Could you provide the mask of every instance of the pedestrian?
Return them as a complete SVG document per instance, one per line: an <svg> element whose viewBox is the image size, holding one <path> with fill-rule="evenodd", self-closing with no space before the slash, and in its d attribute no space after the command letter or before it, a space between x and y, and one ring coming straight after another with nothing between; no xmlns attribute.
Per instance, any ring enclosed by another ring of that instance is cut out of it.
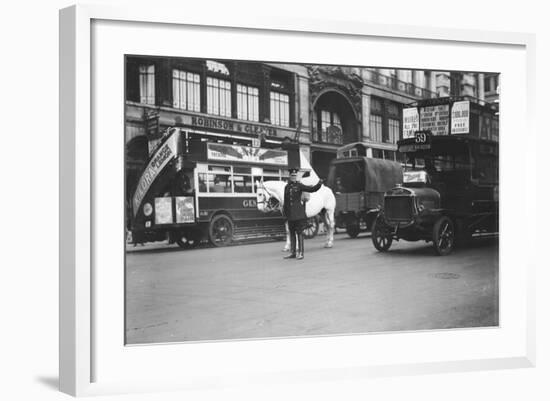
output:
<svg viewBox="0 0 550 401"><path fill-rule="evenodd" d="M294 258L299 259L304 259L304 249L303 232L307 223L307 218L305 210L305 205L302 199L303 192L316 192L322 185L321 179L315 186L308 186L298 182L297 178L298 168L289 168L289 180L284 191L284 201L283 212L287 222L290 234L291 247L290 254L284 257L286 259Z"/></svg>

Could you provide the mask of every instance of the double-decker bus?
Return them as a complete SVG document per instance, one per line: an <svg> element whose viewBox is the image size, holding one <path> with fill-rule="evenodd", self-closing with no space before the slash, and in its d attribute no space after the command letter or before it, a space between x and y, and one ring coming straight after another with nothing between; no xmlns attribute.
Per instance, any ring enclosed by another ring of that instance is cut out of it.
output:
<svg viewBox="0 0 550 401"><path fill-rule="evenodd" d="M147 242L167 240L182 247L191 247L206 239L215 246L225 246L235 241L253 238L281 237L285 234L284 221L280 212L265 213L258 210L256 202L256 187L260 181L286 180L289 156L287 150L271 149L205 141L199 138L189 139L176 127L168 130L151 155L146 166L137 182L135 190L128 203L127 224L134 244Z"/></svg>

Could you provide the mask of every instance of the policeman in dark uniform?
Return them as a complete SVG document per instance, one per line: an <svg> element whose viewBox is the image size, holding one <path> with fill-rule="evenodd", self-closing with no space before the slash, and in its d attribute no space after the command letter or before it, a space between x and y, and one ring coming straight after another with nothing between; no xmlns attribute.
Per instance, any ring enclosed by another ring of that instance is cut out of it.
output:
<svg viewBox="0 0 550 401"><path fill-rule="evenodd" d="M298 168L289 168L289 181L285 187L284 196L284 202L283 213L287 220L290 233L291 247L291 254L283 258L288 259L293 258L300 259L304 259L304 249L303 232L307 223L307 217L305 211L305 206L302 200L302 192L316 192L322 185L322 180L313 186L307 186L297 181Z"/></svg>

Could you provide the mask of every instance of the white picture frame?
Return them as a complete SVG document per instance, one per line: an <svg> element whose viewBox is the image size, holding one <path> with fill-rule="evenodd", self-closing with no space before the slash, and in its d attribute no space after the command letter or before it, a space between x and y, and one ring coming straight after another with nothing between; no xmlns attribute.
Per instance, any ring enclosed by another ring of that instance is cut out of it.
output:
<svg viewBox="0 0 550 401"><path fill-rule="evenodd" d="M92 85L96 64L93 39L94 24L104 20L112 24L133 23L131 29L139 30L150 24L167 28L171 24L183 27L203 28L207 31L228 29L250 35L256 33L333 37L349 40L375 38L391 41L424 41L441 45L493 46L516 49L519 64L525 63L525 70L514 78L523 95L517 104L525 108L515 122L507 115L506 76L504 74L502 129L503 139L508 129L523 129L527 137L534 142L535 136L531 122L534 109L534 59L535 37L530 34L443 29L423 27L369 24L365 22L291 19L285 17L244 15L227 20L224 16L213 12L208 15L188 15L179 10L134 7L122 8L94 5L77 5L60 11L60 390L72 395L84 395L217 387L252 382L269 383L410 374L535 366L534 314L534 270L537 263L535 251L521 260L522 274L514 283L521 289L510 288L510 276L503 278L501 296L505 302L510 291L515 293L506 305L519 301L517 313L519 323L504 319L500 328L489 330L466 330L459 333L449 332L386 334L363 336L346 336L304 340L265 340L235 343L231 349L226 343L189 345L185 350L190 361L200 366L195 369L187 365L187 376L169 375L147 379L152 372L120 369L128 374L102 376L97 361L111 357L104 352L104 333L98 334L96 326L106 323L94 305L94 292L101 280L93 270L101 258L95 254L94 238L100 226L96 220L100 214L94 193L102 183L96 178L97 156L102 151L101 144L94 140L93 131L96 116L92 99L97 93ZM425 361L411 355L406 362L397 358L370 360L360 353L354 358L339 361L331 350L344 346L360 348L372 343L382 343L385 338L398 339L406 348L408 341L415 348L421 335L436 341L438 337L458 338L461 343L474 345L475 339L489 343L495 340L496 331L506 332L509 328L514 335L499 338L503 342L485 354L481 351L452 359ZM226 358L264 352L268 355L302 352L301 356L311 356L311 363L299 364L291 358L271 361L271 365L251 371L242 366L232 373L229 361L210 375L209 366L198 363L204 356ZM166 362L166 369L170 368L168 348L175 345L149 347L153 355L144 347L134 347L127 363L139 361L141 357ZM517 168L503 168L503 174L524 180L525 185L533 184L534 178L524 173L534 168L535 160L522 153ZM524 208L523 213L529 227L534 228L534 208ZM502 238L502 250L515 239L511 234ZM320 349L328 349L325 358L316 359ZM520 206L528 205L524 194L518 201ZM502 185L502 198L506 199L509 189ZM120 338L120 356L126 358L124 347ZM121 368L120 361L113 360L113 370ZM503 230L513 228L513 224L505 224Z"/></svg>

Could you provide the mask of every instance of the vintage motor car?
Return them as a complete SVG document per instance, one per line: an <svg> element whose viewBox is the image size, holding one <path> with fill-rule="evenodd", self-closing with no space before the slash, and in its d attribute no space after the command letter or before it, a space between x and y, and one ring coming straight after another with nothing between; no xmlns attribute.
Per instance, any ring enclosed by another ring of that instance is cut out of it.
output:
<svg viewBox="0 0 550 401"><path fill-rule="evenodd" d="M432 136L430 132L416 132L414 138L408 138L398 142L398 151L406 155L406 168L402 185L398 185L385 193L383 206L373 224L371 240L378 251L387 251L394 240L420 241L432 242L436 255L446 255L452 252L456 245L468 243L473 236L498 234L498 142L467 136L454 135Z"/></svg>

